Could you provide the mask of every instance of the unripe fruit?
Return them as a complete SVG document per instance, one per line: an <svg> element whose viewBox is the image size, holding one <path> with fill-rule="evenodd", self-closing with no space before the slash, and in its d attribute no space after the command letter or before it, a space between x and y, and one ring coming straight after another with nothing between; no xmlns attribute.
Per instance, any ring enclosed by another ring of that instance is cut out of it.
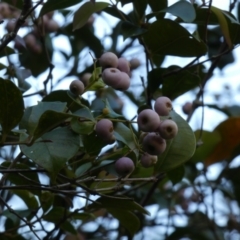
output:
<svg viewBox="0 0 240 240"><path fill-rule="evenodd" d="M7 27L5 27L8 32L12 32L14 30L16 23L16 21L9 20L6 26Z"/></svg>
<svg viewBox="0 0 240 240"><path fill-rule="evenodd" d="M135 167L133 162L130 158L126 157L123 157L119 159L115 162L115 169L118 174L122 176L124 176L130 173L134 170Z"/></svg>
<svg viewBox="0 0 240 240"><path fill-rule="evenodd" d="M113 123L108 119L101 119L101 120L97 122L95 130L98 137L102 139L105 142L110 144L114 143L115 139L114 135L113 134Z"/></svg>
<svg viewBox="0 0 240 240"><path fill-rule="evenodd" d="M155 103L154 106L155 111L161 116L168 116L170 111L172 110L172 103L170 99L167 97L164 96L157 98Z"/></svg>
<svg viewBox="0 0 240 240"><path fill-rule="evenodd" d="M137 69L141 64L139 60L140 59L134 58L130 60L130 69L133 70Z"/></svg>
<svg viewBox="0 0 240 240"><path fill-rule="evenodd" d="M118 64L118 58L114 53L110 52L105 52L107 53L102 54L100 58L99 57L99 62L100 66L104 67L102 68L107 68L111 67L116 68Z"/></svg>
<svg viewBox="0 0 240 240"><path fill-rule="evenodd" d="M147 153L146 152L143 156L142 154L140 161L142 166L146 168L152 167L157 162L158 158L156 155L151 155Z"/></svg>
<svg viewBox="0 0 240 240"><path fill-rule="evenodd" d="M176 123L173 120L167 119L165 120L160 123L159 130L159 134L160 134L162 138L167 139L171 139L175 137L177 135L178 131L178 127Z"/></svg>
<svg viewBox="0 0 240 240"><path fill-rule="evenodd" d="M103 71L102 76L102 78L105 84L106 84L112 87L117 90L124 91L128 89L130 85L130 79L128 75L124 72L122 72L119 70L115 68L107 68Z"/></svg>
<svg viewBox="0 0 240 240"><path fill-rule="evenodd" d="M144 137L143 142L143 150L150 154L151 155L159 155L163 153L165 151L166 147L166 141L161 136L156 133L149 133Z"/></svg>
<svg viewBox="0 0 240 240"><path fill-rule="evenodd" d="M192 103L191 102L187 102L183 105L182 110L185 114L189 114L192 110Z"/></svg>
<svg viewBox="0 0 240 240"><path fill-rule="evenodd" d="M37 41L35 36L34 35L30 33L31 34L26 35L24 38L25 42L27 47L32 48L30 49L35 48L33 47L37 44L36 41Z"/></svg>
<svg viewBox="0 0 240 240"><path fill-rule="evenodd" d="M73 80L70 85L69 88L71 92L75 95L81 95L83 93L84 89L84 84L79 80Z"/></svg>
<svg viewBox="0 0 240 240"><path fill-rule="evenodd" d="M3 18L9 18L11 14L11 11L9 5L6 3L0 3L0 14L1 14Z"/></svg>
<svg viewBox="0 0 240 240"><path fill-rule="evenodd" d="M128 61L124 58L119 58L118 60L118 64L117 68L121 71L124 72L130 76L130 65Z"/></svg>
<svg viewBox="0 0 240 240"><path fill-rule="evenodd" d="M80 79L83 83L85 87L89 84L89 81L92 75L91 73L84 73Z"/></svg>
<svg viewBox="0 0 240 240"><path fill-rule="evenodd" d="M145 132L153 132L157 130L159 126L160 122L160 119L157 113L150 109L146 109L142 111L141 111L139 115L138 116L137 120L140 131L141 130Z"/></svg>
<svg viewBox="0 0 240 240"><path fill-rule="evenodd" d="M45 24L46 31L49 32L55 32L59 29L59 25L55 20L51 19L49 19Z"/></svg>

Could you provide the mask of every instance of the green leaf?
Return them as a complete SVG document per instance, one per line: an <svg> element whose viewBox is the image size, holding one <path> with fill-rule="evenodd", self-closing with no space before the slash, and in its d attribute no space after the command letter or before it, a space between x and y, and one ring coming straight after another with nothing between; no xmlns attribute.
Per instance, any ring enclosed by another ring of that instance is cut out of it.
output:
<svg viewBox="0 0 240 240"><path fill-rule="evenodd" d="M164 171L169 171L181 165L190 159L193 155L195 151L196 147L196 142L194 134L192 130L186 121L174 111L170 111L170 117L175 121L178 127L178 133L174 139L170 140L167 141L167 147L163 154L159 155L158 160L155 166L155 172Z"/></svg>
<svg viewBox="0 0 240 240"><path fill-rule="evenodd" d="M68 94L68 90L56 90L58 91L54 91L49 94L42 99L42 102L63 102L67 103L67 106L70 111L73 112L77 111L78 109L82 107L83 106L79 106L79 104L74 101L73 100Z"/></svg>
<svg viewBox="0 0 240 240"><path fill-rule="evenodd" d="M59 223L59 222L65 215L66 214L68 213L68 210L62 207L53 207L49 212L42 217L43 220L55 223Z"/></svg>
<svg viewBox="0 0 240 240"><path fill-rule="evenodd" d="M78 232L75 228L71 223L71 222L67 220L63 222L60 226L60 228L66 232L71 234L76 235Z"/></svg>
<svg viewBox="0 0 240 240"><path fill-rule="evenodd" d="M218 7L211 6L211 10L217 17L222 31L227 43L229 47L230 48L234 47L233 46L230 35L229 30L228 24L226 18L221 9L217 8Z"/></svg>
<svg viewBox="0 0 240 240"><path fill-rule="evenodd" d="M163 19L165 15L165 13L160 11L164 9L168 6L168 1L166 0L157 1L155 0L148 0L148 4L149 4L152 10L152 12L158 12L158 14L156 16L157 19Z"/></svg>
<svg viewBox="0 0 240 240"><path fill-rule="evenodd" d="M103 2L99 2L93 3L88 1L88 2L85 3L75 12L73 22L73 31L80 28L85 25L85 24L91 15L96 12L100 11L107 7L108 7L109 3Z"/></svg>
<svg viewBox="0 0 240 240"><path fill-rule="evenodd" d="M135 233L139 230L140 226L140 222L137 216L133 213L129 211L124 210L120 210L112 209L108 208L108 212L113 215L116 219L118 219L121 225L128 230L131 235L134 236Z"/></svg>
<svg viewBox="0 0 240 240"><path fill-rule="evenodd" d="M89 134L93 132L95 126L95 122L83 120L80 119L82 118L72 118L71 123L70 121L71 127L71 129L75 132L79 134Z"/></svg>
<svg viewBox="0 0 240 240"><path fill-rule="evenodd" d="M38 202L35 196L29 191L25 190L11 189L11 193L12 192L21 198L27 206L27 207L33 211L38 209Z"/></svg>
<svg viewBox="0 0 240 240"><path fill-rule="evenodd" d="M197 147L195 152L191 159L191 162L203 162L213 151L217 144L221 141L221 137L219 133L216 131L211 132L203 130L198 130L196 131L195 132L195 136L197 140L201 141L201 144ZM200 137L201 135L201 139Z"/></svg>
<svg viewBox="0 0 240 240"><path fill-rule="evenodd" d="M206 45L202 42L198 41L194 36L189 33L186 29L176 22L169 19L165 19L156 21L150 25L148 32L143 35L145 43L149 49L153 54L166 55L170 55L184 57L192 57L204 55L206 53L207 49Z"/></svg>
<svg viewBox="0 0 240 240"><path fill-rule="evenodd" d="M95 132L93 132L89 135L83 135L83 141L84 147L86 151L89 155L96 155L100 153L101 149L105 146L106 146L106 143L101 140L101 139L97 137Z"/></svg>
<svg viewBox="0 0 240 240"><path fill-rule="evenodd" d="M98 209L100 208L113 209L121 211L121 210L126 211L138 211L141 213L145 214L150 215L150 213L140 205L133 200L131 199L126 199L122 198L112 197L110 195L107 197L101 197L98 199L93 203L88 206L88 209Z"/></svg>
<svg viewBox="0 0 240 240"><path fill-rule="evenodd" d="M124 21L122 21L121 28L121 32L123 36L123 38L124 40L130 37L135 37L147 32L147 29L142 28L130 22Z"/></svg>
<svg viewBox="0 0 240 240"><path fill-rule="evenodd" d="M70 114L59 112L54 111L50 110L47 110L42 114L40 118L33 134L33 141L40 137L45 133L54 128L58 126L65 120L70 117L72 117L72 115Z"/></svg>
<svg viewBox="0 0 240 240"><path fill-rule="evenodd" d="M85 107L82 108L73 113L74 116L77 116L81 118L89 120L95 122L95 120L89 108Z"/></svg>
<svg viewBox="0 0 240 240"><path fill-rule="evenodd" d="M37 128L39 120L41 116L44 112L48 110L52 110L58 112L62 112L64 111L66 107L66 103L58 102L39 102L38 105L36 105L26 109L24 113L24 115L20 123L20 128L22 129L26 129L30 135L33 135L36 128Z"/></svg>
<svg viewBox="0 0 240 240"><path fill-rule="evenodd" d="M79 148L80 140L79 135L74 133L69 127L64 127L62 128L56 128L50 132L46 133L40 138L31 146L21 145L21 149L25 155L31 159L36 163L44 168L53 176L64 167L66 162L76 154ZM23 136L21 138L23 139L27 136Z"/></svg>
<svg viewBox="0 0 240 240"><path fill-rule="evenodd" d="M181 181L184 176L185 170L183 165L180 166L172 170L167 173L168 178L170 179L173 184L174 185Z"/></svg>
<svg viewBox="0 0 240 240"><path fill-rule="evenodd" d="M196 87L198 87L204 74L204 67L202 66L193 67L186 69L182 69L181 67L177 66L171 66L167 68L156 68L149 72L148 75L148 82L150 91L154 94L158 88L162 85L161 91L163 95L169 97L170 99L174 99L186 92L195 88Z"/></svg>
<svg viewBox="0 0 240 240"><path fill-rule="evenodd" d="M88 86L85 88L84 92L91 91L95 91L100 89L104 87L105 87L105 83L103 81L101 77L102 72L102 68L100 67L96 68L95 68L93 72L91 77L90 77Z"/></svg>
<svg viewBox="0 0 240 240"><path fill-rule="evenodd" d="M59 1L53 0L49 0L45 3L44 4L42 8L39 16L42 16L47 13L51 11L57 10L70 7L80 3L81 2L83 1L81 0L57 0Z"/></svg>
<svg viewBox="0 0 240 240"><path fill-rule="evenodd" d="M135 154L137 158L139 154L138 147L136 144L136 139L137 139L133 131L130 129L124 124L120 122L118 122L114 128L114 135L117 140L122 142L135 153Z"/></svg>
<svg viewBox="0 0 240 240"><path fill-rule="evenodd" d="M163 10L161 11L166 12L171 13L171 14L176 16L182 19L183 21L188 22L193 22L196 17L196 13L194 8L192 4L184 0L182 0L177 2Z"/></svg>
<svg viewBox="0 0 240 240"><path fill-rule="evenodd" d="M12 129L18 124L22 117L24 112L24 104L22 96L22 94L15 84L9 80L5 80L1 78L0 79L0 123L2 127L3 133L2 139L3 141L6 136L10 131Z"/></svg>
<svg viewBox="0 0 240 240"><path fill-rule="evenodd" d="M5 57L12 54L15 54L15 50L7 46L4 48L4 51L1 51L0 54L0 58L3 57Z"/></svg>

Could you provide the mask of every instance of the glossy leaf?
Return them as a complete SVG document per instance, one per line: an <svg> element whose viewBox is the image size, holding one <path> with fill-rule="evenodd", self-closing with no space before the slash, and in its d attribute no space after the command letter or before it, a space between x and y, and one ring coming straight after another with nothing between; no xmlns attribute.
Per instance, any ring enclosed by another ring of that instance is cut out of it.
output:
<svg viewBox="0 0 240 240"><path fill-rule="evenodd" d="M96 68L95 68L90 79L89 78L89 83L87 87L85 88L85 92L88 91L95 91L100 89L104 87L105 87L105 83L103 81L101 77L102 72L102 68L100 67Z"/></svg>
<svg viewBox="0 0 240 240"><path fill-rule="evenodd" d="M41 118L42 114L48 110L52 110L58 112L62 112L65 110L66 104L67 103L57 102L39 102L38 105L36 105L32 107L26 109L23 117L20 123L20 128L25 129L27 130L30 135L33 135L35 130L37 127L39 123L39 119Z"/></svg>
<svg viewBox="0 0 240 240"><path fill-rule="evenodd" d="M195 151L196 147L196 140L194 134L192 130L186 121L174 111L170 111L170 117L175 121L178 126L178 133L174 139L170 140L167 141L167 147L163 154L159 155L158 160L158 161L155 166L155 172L165 171L169 171L181 165L190 159L193 155Z"/></svg>
<svg viewBox="0 0 240 240"><path fill-rule="evenodd" d="M81 118L72 118L70 125L71 123L71 129L75 132L81 134L89 134L93 132L95 125L95 123L91 121L81 120Z"/></svg>
<svg viewBox="0 0 240 240"><path fill-rule="evenodd" d="M136 143L136 136L135 136L133 131L124 124L120 122L118 122L114 128L114 135L117 140L122 142L128 147L135 153L135 154L137 158L139 154L138 149Z"/></svg>
<svg viewBox="0 0 240 240"><path fill-rule="evenodd" d="M239 132L240 130L240 118L238 117L232 117L222 122L215 128L214 132L218 133L221 137L221 139L216 146L213 151L210 155L206 160L205 162L207 166L212 164L218 162L225 160L228 160L234 153L235 148L239 146L240 144Z"/></svg>
<svg viewBox="0 0 240 240"><path fill-rule="evenodd" d="M222 31L227 43L230 49L231 47L232 49L232 44L233 46L230 35L229 30L228 24L225 16L219 8L212 6L211 5L211 10L217 17Z"/></svg>
<svg viewBox="0 0 240 240"><path fill-rule="evenodd" d="M205 54L207 50L206 46L203 42L199 41L192 35L183 27L177 23L171 20L167 19L162 19L164 20L159 20L151 24L147 33L143 35L146 44L149 49L152 53L152 54L169 55L184 57L189 57L200 56Z"/></svg>
<svg viewBox="0 0 240 240"><path fill-rule="evenodd" d="M184 0L177 2L163 10L162 11L170 13L182 19L183 21L188 22L193 22L196 17L196 13L194 8L192 4L186 1L182 1Z"/></svg>
<svg viewBox="0 0 240 240"><path fill-rule="evenodd" d="M45 3L44 4L42 8L39 16L43 16L45 14L52 11L61 9L70 7L80 3L83 0L59 0L57 1L53 0L49 0Z"/></svg>
<svg viewBox="0 0 240 240"><path fill-rule="evenodd" d="M109 4L105 2L97 2L93 4L92 2L86 2L75 12L73 22L73 31L80 28L86 23L90 16L94 13L102 10L108 6Z"/></svg>
<svg viewBox="0 0 240 240"><path fill-rule="evenodd" d="M21 92L16 86L14 83L9 80L5 80L1 78L0 79L0 123L2 127L3 133L2 139L4 142L4 139L8 133L12 129L18 124L22 117L24 112L24 104Z"/></svg>
<svg viewBox="0 0 240 240"><path fill-rule="evenodd" d="M45 134L35 142L32 146L28 146L22 145L21 149L25 155L31 159L36 163L44 168L53 176L64 167L66 162L76 154L79 148L80 141L80 137L72 131L67 127L63 127L61 128L57 128ZM22 136L23 139L27 136Z"/></svg>
<svg viewBox="0 0 240 240"><path fill-rule="evenodd" d="M138 217L133 213L131 211L121 210L112 209L108 208L108 212L113 215L116 219L118 219L121 225L128 230L131 235L134 236L135 233L139 230L140 226L140 222Z"/></svg>

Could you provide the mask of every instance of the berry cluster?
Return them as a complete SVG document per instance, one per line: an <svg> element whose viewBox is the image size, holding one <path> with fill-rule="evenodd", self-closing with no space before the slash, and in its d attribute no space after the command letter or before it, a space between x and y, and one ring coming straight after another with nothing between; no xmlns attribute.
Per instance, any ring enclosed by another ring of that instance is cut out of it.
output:
<svg viewBox="0 0 240 240"><path fill-rule="evenodd" d="M170 119L166 119L172 109L172 101L167 97L163 96L156 99L154 106L154 110L150 109L145 109L140 112L137 119L139 130L143 132L140 138L140 141L142 145L143 154L141 156L140 161L142 166L147 168L152 166L157 162L158 156L164 152L167 145L166 140L172 139L177 135L178 127L174 121ZM106 52L99 59L99 63L103 69L102 74L102 79L105 84L117 90L125 91L129 88L131 71L130 64L125 58L118 58L114 53ZM111 144L115 142L113 122L105 117L96 123L95 130L97 136L107 144ZM122 176L125 176L131 173L135 167L133 161L127 157L122 157L115 162L115 169L118 174ZM84 87L88 85L91 74L86 74L82 76L81 81L75 80L71 82L70 87L71 92L76 95L81 95L84 91ZM136 62L135 66L139 65Z"/></svg>
<svg viewBox="0 0 240 240"><path fill-rule="evenodd" d="M129 62L124 58L118 58L115 54L110 52L103 53L99 60L99 63L103 69L102 76L102 78L105 84L117 90L124 91L128 89L130 85L130 74L131 74Z"/></svg>

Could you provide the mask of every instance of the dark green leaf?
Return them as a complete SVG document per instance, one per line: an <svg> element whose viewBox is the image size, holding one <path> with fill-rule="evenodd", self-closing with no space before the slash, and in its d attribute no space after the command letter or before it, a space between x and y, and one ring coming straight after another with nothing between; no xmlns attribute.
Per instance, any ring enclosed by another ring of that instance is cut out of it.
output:
<svg viewBox="0 0 240 240"><path fill-rule="evenodd" d="M73 131L79 134L88 134L92 133L94 129L95 123L91 121L81 120L81 118L75 118L77 117L73 118L72 117L71 124L70 122L71 126L71 127Z"/></svg>
<svg viewBox="0 0 240 240"><path fill-rule="evenodd" d="M4 142L4 139L10 130L16 126L22 118L24 109L24 104L21 92L20 91L16 86L14 83L9 80L5 80L1 78L0 79L0 123L2 127L3 131L2 141L3 140Z"/></svg>
<svg viewBox="0 0 240 240"><path fill-rule="evenodd" d="M140 35L146 32L147 32L147 30L138 26L135 25L130 22L124 21L123 21L121 25L121 32L123 36L124 40L129 37L135 37Z"/></svg>
<svg viewBox="0 0 240 240"><path fill-rule="evenodd" d="M40 137L45 133L54 128L60 125L65 120L68 118L72 117L72 115L70 114L59 112L54 111L50 110L47 110L42 114L34 131L33 136L33 141Z"/></svg>
<svg viewBox="0 0 240 240"><path fill-rule="evenodd" d="M31 146L27 146L21 145L21 149L25 155L44 168L53 176L64 167L66 162L76 154L79 148L80 143L80 139L79 135L74 133L69 127L64 127L62 128L56 128L50 132L46 133L40 138ZM22 136L23 139L27 136Z"/></svg>
<svg viewBox="0 0 240 240"><path fill-rule="evenodd" d="M124 124L120 122L118 122L114 128L114 135L117 140L122 142L128 147L129 147L135 154L137 158L139 154L138 147L136 144L136 139L137 139L133 131Z"/></svg>
<svg viewBox="0 0 240 240"><path fill-rule="evenodd" d="M124 210L120 210L112 209L108 208L108 212L114 216L112 217L114 217L119 220L120 224L129 231L129 232L132 236L139 230L140 226L140 222L136 215L133 213L129 211Z"/></svg>
<svg viewBox="0 0 240 240"><path fill-rule="evenodd" d="M159 20L151 24L147 33L144 34L144 39L147 46L152 53L152 54L169 55L185 57L191 57L204 55L206 53L207 49L206 45L202 42L199 41L192 35L183 27L179 24L174 21L167 19L162 19L164 20Z"/></svg>
<svg viewBox="0 0 240 240"><path fill-rule="evenodd" d="M90 16L94 13L102 10L108 6L109 4L105 2L98 2L94 3L90 2L86 2L75 12L73 22L73 31L80 28L86 23Z"/></svg>
<svg viewBox="0 0 240 240"><path fill-rule="evenodd" d="M14 49L11 48L7 46L4 48L4 51L1 51L0 54L0 59L2 57L6 57L7 56L15 53Z"/></svg>
<svg viewBox="0 0 240 240"><path fill-rule="evenodd" d="M157 1L155 0L148 0L148 4L149 4L152 10L152 12L159 12L157 15L157 17L156 15L157 19L161 19L164 18L165 14L164 12L160 12L160 11L166 8L167 8L168 4L168 1L166 0Z"/></svg>
<svg viewBox="0 0 240 240"><path fill-rule="evenodd" d="M28 107L24 113L24 115L20 123L20 128L22 129L26 129L30 135L33 135L35 130L38 125L39 120L42 114L48 110L52 110L58 112L62 112L64 111L66 107L66 103L58 102L39 102L38 105L29 108Z"/></svg>
<svg viewBox="0 0 240 240"><path fill-rule="evenodd" d="M127 199L114 197L108 196L110 197L102 197L96 200L96 203L94 203L88 206L89 209L98 209L100 208L113 209L121 211L121 210L130 211L138 211L144 214L150 215L150 213L140 205L133 200L131 199Z"/></svg>
<svg viewBox="0 0 240 240"><path fill-rule="evenodd" d="M72 224L67 220L68 221L64 221L60 226L60 228L66 232L71 234L76 235L78 232Z"/></svg>
<svg viewBox="0 0 240 240"><path fill-rule="evenodd" d="M183 165L180 166L168 172L167 175L168 177L174 185L181 181L184 176L185 170Z"/></svg>
<svg viewBox="0 0 240 240"><path fill-rule="evenodd" d="M54 91L49 94L42 99L42 102L66 102L67 104L67 106L71 112L75 112L77 110L82 107L74 101L73 101L71 97L67 94L68 90L56 90L58 91Z"/></svg>
<svg viewBox="0 0 240 240"><path fill-rule="evenodd" d="M147 5L147 1L145 0L136 0L138 1L134 1L133 4L134 9L138 16L137 17L139 21L140 22L143 18L145 14L145 12Z"/></svg>
<svg viewBox="0 0 240 240"><path fill-rule="evenodd" d="M33 211L38 209L38 202L36 198L30 191L24 190L12 189L11 192L12 192L21 198L27 206L27 207Z"/></svg>
<svg viewBox="0 0 240 240"><path fill-rule="evenodd" d="M63 217L68 213L68 210L62 207L53 207L49 212L42 217L43 220L55 223L59 223L60 220L64 218Z"/></svg>
<svg viewBox="0 0 240 240"><path fill-rule="evenodd" d="M40 16L42 16L47 13L52 11L61 9L70 7L80 3L83 0L57 0L59 1L53 0L48 0L43 6L40 13Z"/></svg>
<svg viewBox="0 0 240 240"><path fill-rule="evenodd" d="M196 142L194 134L192 130L186 121L174 111L170 111L170 117L175 121L178 126L178 133L174 139L170 140L167 141L167 147L163 154L162 154L158 157L158 161L155 166L155 172L164 171L169 171L181 165L190 159L193 155L195 151L196 147Z"/></svg>

